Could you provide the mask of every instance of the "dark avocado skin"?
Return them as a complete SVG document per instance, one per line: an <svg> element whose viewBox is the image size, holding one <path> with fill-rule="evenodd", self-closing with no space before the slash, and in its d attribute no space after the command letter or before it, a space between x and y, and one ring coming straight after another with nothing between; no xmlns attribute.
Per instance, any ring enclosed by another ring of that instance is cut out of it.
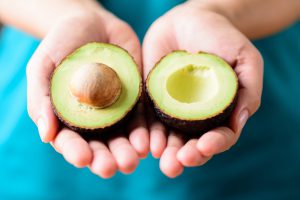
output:
<svg viewBox="0 0 300 200"><path fill-rule="evenodd" d="M147 89L147 87L145 90L147 94L147 97L153 108L156 116L157 116L159 120L169 127L174 128L184 133L186 135L184 136L193 137L198 137L202 135L208 131L219 126L226 125L228 122L228 120L232 113L236 105L237 101L237 93L234 99L228 107L221 113L213 117L205 119L206 120L185 120L176 118L165 113L160 110L155 103L151 97Z"/></svg>
<svg viewBox="0 0 300 200"><path fill-rule="evenodd" d="M65 126L74 131L78 133L83 137L88 140L95 139L100 139L108 137L112 137L114 136L113 133L115 133L117 135L119 131L118 130L123 128L124 124L129 121L132 117L137 108L138 103L136 103L136 105L126 114L124 118L121 119L121 120L114 124L103 128L90 129L74 126L70 123L62 118L57 112L53 105L52 103L52 105L53 111L60 121L60 127L62 128Z"/></svg>

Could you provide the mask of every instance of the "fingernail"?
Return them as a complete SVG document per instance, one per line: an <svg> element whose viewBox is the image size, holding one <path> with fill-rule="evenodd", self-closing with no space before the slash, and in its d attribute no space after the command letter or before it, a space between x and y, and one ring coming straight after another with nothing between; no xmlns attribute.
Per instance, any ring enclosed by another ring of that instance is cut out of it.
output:
<svg viewBox="0 0 300 200"><path fill-rule="evenodd" d="M45 142L44 139L44 138L46 134L46 126L44 121L41 117L39 120L38 118L37 126L38 124L38 129L40 136L41 140L44 142Z"/></svg>
<svg viewBox="0 0 300 200"><path fill-rule="evenodd" d="M241 132L243 128L245 125L245 124L249 117L249 113L248 110L244 109L245 110L242 110L239 116L238 121L238 131Z"/></svg>

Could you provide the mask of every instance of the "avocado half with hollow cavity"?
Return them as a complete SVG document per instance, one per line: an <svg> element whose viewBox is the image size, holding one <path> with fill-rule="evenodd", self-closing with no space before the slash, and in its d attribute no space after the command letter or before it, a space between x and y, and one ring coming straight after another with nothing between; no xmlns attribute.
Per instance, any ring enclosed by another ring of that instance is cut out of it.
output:
<svg viewBox="0 0 300 200"><path fill-rule="evenodd" d="M193 135L200 135L209 130L224 124L231 114L236 103L238 87L238 79L232 67L219 57L215 55L201 52L194 54L183 51L174 51L161 59L148 75L146 82L146 91L149 98L152 103L158 118L163 122L171 127Z"/></svg>
<svg viewBox="0 0 300 200"><path fill-rule="evenodd" d="M137 65L127 51L115 45L103 43L89 43L81 47L65 58L61 64L56 68L52 76L50 88L51 102L57 117L67 126L73 130L80 132L102 132L108 129L118 126L130 113L134 108L141 94L141 77Z"/></svg>

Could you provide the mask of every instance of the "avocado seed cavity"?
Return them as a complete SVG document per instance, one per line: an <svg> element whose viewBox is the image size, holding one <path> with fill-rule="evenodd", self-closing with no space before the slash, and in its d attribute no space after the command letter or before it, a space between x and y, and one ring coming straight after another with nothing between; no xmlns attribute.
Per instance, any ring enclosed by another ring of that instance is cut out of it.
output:
<svg viewBox="0 0 300 200"><path fill-rule="evenodd" d="M167 90L170 96L180 102L185 103L191 103L204 102L208 101L214 97L218 92L219 84L214 72L209 67L203 66L189 65L176 71L169 76L167 80Z"/></svg>
<svg viewBox="0 0 300 200"><path fill-rule="evenodd" d="M119 97L121 93L122 87L121 82L116 72L111 68L104 64L98 63L90 63L81 66L76 70L72 76L71 80L69 84L69 88L73 96L77 98L80 103L86 104L89 106L99 108L104 108L109 106L113 104Z"/></svg>

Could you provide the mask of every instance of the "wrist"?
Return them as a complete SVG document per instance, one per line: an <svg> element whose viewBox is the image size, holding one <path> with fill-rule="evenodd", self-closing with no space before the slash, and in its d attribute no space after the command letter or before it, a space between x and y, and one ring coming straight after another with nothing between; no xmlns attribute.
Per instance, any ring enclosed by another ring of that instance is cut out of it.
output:
<svg viewBox="0 0 300 200"><path fill-rule="evenodd" d="M82 2L72 5L67 5L63 6L58 9L50 16L48 16L48 18L43 20L44 22L48 22L42 24L40 31L41 32L40 37L43 37L55 26L62 23L67 22L70 20L77 20L82 23L89 23L93 22L98 21L99 18L103 17L103 15L107 14L107 11L100 5L97 2L93 1L84 1L86 2Z"/></svg>
<svg viewBox="0 0 300 200"><path fill-rule="evenodd" d="M3 23L9 25L14 26L22 30L39 38L43 38L50 30L50 29L63 20L74 17L83 17L88 18L88 16L101 15L98 13L103 13L106 11L94 0L46 0L42 1L38 0L18 1L4 0L0 2L0 18Z"/></svg>
<svg viewBox="0 0 300 200"><path fill-rule="evenodd" d="M234 3L236 1L227 1L217 0L213 1L209 0L190 0L186 3L188 4L192 7L196 8L196 9L208 12L211 12L222 16L226 18L231 22L234 23L235 16L239 15L238 13L240 9L239 8L241 5L241 3L238 4Z"/></svg>
<svg viewBox="0 0 300 200"><path fill-rule="evenodd" d="M227 0L229 1L217 0L212 1L210 0L191 0L187 2L191 7L208 11L216 13L225 17L229 21L240 31L245 34L248 38L255 39L267 36L275 33L280 31L284 28L288 26L298 20L300 16L300 0L286 0L288 1L274 0L265 1L257 0L246 0L242 1L236 0Z"/></svg>
<svg viewBox="0 0 300 200"><path fill-rule="evenodd" d="M176 16L183 16L188 17L192 20L196 19L199 23L206 24L206 26L210 26L214 25L219 24L219 25L226 24L230 25L231 28L237 28L229 15L227 13L225 7L223 7L216 3L214 2L218 2L218 0L214 1L206 0L190 0L178 7L179 14L175 12Z"/></svg>

